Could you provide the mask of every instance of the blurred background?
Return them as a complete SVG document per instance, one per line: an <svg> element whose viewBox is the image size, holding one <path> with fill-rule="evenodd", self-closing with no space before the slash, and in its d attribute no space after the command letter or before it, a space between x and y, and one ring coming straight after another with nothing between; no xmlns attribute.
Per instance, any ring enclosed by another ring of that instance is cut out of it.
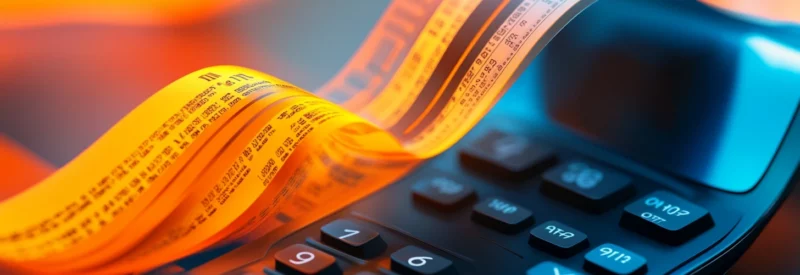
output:
<svg viewBox="0 0 800 275"><path fill-rule="evenodd" d="M24 1L0 0L0 137L0 168L8 177L0 201L37 182L81 152L123 116L156 91L189 72L213 65L228 64L249 67L281 78L313 92L345 66L387 6L390 0L318 0L156 1L112 0ZM703 4L694 2L656 1L644 6L621 0L617 6L605 3L592 7L561 34L532 65L499 107L514 108L522 98L525 103L521 108L539 107L536 111L582 133L602 140L615 133L652 128L651 137L659 137L663 143L681 143L681 137L722 129L719 122L712 121L693 128L677 127L655 113L625 127L605 124L640 110L633 107L644 100L658 102L659 114L690 109L688 116L707 112L707 105L735 106L736 94L740 100L764 100L758 108L740 113L794 113L800 93L780 94L766 85L759 89L732 87L731 75L762 75L770 72L757 64L776 66L796 66L797 74L772 78L759 76L756 81L736 85L799 84L800 59L800 1L706 0ZM786 240L800 240L800 192L796 189L751 249L731 272L736 274L765 273L785 274L799 272L800 245L786 245ZM649 151L652 163L679 171L688 177L709 185L732 184L729 177L735 176L744 190L769 162L769 156L748 155L753 167L733 176L714 173L738 161L720 150L712 152L710 159L687 164L676 156L672 164L665 156L682 152L666 146L660 151ZM724 142L699 139L697 148L733 146L760 140L754 151L774 150L786 121L751 120L742 124L763 127L758 136L745 135L744 139ZM586 106L600 95L634 99L601 106ZM758 50L787 52L767 63ZM639 150L634 141L628 140L625 145L611 144L623 152ZM687 36L684 29L704 27L717 34L709 39L701 29ZM577 94L588 86L603 90L589 97ZM706 92L729 89L725 99ZM654 78L648 73L667 74L669 78ZM730 68L751 68L748 72L734 71ZM651 87L650 94L642 93L641 87ZM701 74L684 69L689 68L705 72ZM624 83L614 78L625 75ZM709 162L722 168L708 168ZM562 64L582 64L573 68ZM760 96L774 91L773 97ZM719 101L735 103L715 105ZM741 66L748 61L756 65Z"/></svg>

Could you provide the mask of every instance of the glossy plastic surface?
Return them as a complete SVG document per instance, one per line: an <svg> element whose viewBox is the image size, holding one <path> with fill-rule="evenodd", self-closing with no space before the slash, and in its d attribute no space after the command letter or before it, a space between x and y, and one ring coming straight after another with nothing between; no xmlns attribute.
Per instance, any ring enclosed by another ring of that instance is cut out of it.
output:
<svg viewBox="0 0 800 275"><path fill-rule="evenodd" d="M760 25L724 14L693 1L601 1L577 18L546 48L546 52L533 65L538 71L533 86L542 93L537 96L551 118L586 137L602 143L625 155L719 189L735 192L745 192L754 187L768 167L785 135L800 100L800 33L800 26L794 28Z"/></svg>

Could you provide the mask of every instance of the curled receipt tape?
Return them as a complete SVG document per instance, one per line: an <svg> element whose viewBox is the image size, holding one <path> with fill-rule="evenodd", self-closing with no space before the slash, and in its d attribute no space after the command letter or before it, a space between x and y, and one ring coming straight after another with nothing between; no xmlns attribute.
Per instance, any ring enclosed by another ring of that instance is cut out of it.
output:
<svg viewBox="0 0 800 275"><path fill-rule="evenodd" d="M584 0L436 0L393 2L346 68L314 94L267 74L236 66L215 66L190 73L159 91L122 119L80 155L31 189L0 203L0 263L18 272L81 273L111 274L145 272L204 249L270 231L291 218L330 213L335 207L360 198L403 176L418 163L447 149L468 131L491 108L527 64L566 23L594 1Z"/></svg>

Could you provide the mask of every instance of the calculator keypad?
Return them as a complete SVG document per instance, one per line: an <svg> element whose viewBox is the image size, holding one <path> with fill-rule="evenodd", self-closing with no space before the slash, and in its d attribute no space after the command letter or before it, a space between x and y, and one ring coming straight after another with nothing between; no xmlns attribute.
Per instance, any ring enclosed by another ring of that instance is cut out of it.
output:
<svg viewBox="0 0 800 275"><path fill-rule="evenodd" d="M625 274L665 273L698 252L692 252L714 242L703 234L712 231L718 237L721 225L729 229L736 222L716 209L707 209L629 171L609 166L597 160L589 160L577 154L552 151L563 161L546 171L515 180L471 177L463 171L476 169L466 164L455 170L446 166L423 167L407 177L331 216L318 221L281 242L275 249L303 243L321 253L337 259L326 272L344 271L348 274ZM675 231L692 237L683 239L694 244L673 244L668 251L662 243L670 243ZM289 275L294 269L276 260L277 270ZM645 218L651 214L667 219L660 223ZM291 255L267 254L285 262ZM453 161L454 155L445 154L438 161ZM646 257L658 257L659 261L650 263ZM635 190L647 195L634 198Z"/></svg>

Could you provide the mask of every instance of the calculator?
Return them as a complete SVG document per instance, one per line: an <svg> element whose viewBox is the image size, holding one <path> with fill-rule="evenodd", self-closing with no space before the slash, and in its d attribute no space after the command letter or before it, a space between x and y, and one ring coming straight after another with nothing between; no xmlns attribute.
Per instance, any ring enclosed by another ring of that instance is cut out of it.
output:
<svg viewBox="0 0 800 275"><path fill-rule="evenodd" d="M747 249L800 177L797 170L800 159L800 71L777 63L799 56L800 43L780 29L751 25L692 2L656 1L601 1L569 24L534 61L488 116L451 149L425 163L401 179L376 192L336 210L321 219L291 221L260 239L206 259L190 258L175 263L189 274L355 274L359 275L528 274L558 275L579 274L720 274L726 272ZM705 28L686 28L673 22L693 22Z"/></svg>

